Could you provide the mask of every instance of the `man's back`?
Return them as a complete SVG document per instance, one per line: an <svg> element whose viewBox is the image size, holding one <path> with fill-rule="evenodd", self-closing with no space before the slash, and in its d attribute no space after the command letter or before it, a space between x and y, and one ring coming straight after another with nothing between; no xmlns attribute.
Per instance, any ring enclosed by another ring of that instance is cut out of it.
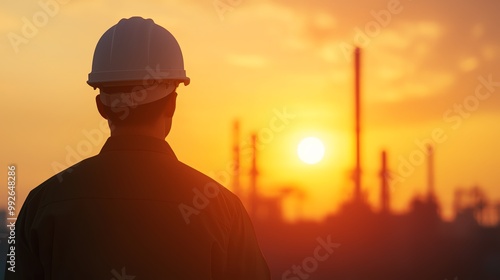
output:
<svg viewBox="0 0 500 280"><path fill-rule="evenodd" d="M247 214L237 197L208 177L178 161L166 142L155 138L143 136L116 136L108 139L100 154L94 157L87 159L45 182L31 192L18 218L16 242L17 269L15 273L7 272L7 279L134 279L193 279L269 279L269 271L258 246L252 226Z"/></svg>

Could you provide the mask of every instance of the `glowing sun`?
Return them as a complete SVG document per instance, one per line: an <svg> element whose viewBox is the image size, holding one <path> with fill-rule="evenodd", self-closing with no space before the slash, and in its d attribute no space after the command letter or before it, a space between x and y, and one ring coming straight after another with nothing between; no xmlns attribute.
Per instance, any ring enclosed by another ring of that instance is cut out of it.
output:
<svg viewBox="0 0 500 280"><path fill-rule="evenodd" d="M325 149L323 144L321 140L315 137L309 137L302 139L298 146L297 151L298 157L304 162L308 164L315 164L322 160L324 156Z"/></svg>

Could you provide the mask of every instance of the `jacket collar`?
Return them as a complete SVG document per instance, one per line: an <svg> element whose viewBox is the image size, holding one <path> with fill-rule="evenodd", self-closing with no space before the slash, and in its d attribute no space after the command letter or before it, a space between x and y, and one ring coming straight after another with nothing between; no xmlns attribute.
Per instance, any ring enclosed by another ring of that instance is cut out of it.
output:
<svg viewBox="0 0 500 280"><path fill-rule="evenodd" d="M108 138L105 143L100 152L101 153L112 151L147 151L152 152L163 153L177 160L177 158L170 146L166 141L156 138L148 136L136 135L128 135L126 136L113 136Z"/></svg>

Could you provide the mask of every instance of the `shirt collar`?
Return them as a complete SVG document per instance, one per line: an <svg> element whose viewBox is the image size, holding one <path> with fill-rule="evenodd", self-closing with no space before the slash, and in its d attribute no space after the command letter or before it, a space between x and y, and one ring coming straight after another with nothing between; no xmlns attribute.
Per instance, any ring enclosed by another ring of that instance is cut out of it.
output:
<svg viewBox="0 0 500 280"><path fill-rule="evenodd" d="M166 141L156 138L148 136L136 135L124 135L122 136L113 136L108 138L105 143L100 152L101 153L112 151L147 151L152 152L163 153L177 160L177 158L170 146Z"/></svg>

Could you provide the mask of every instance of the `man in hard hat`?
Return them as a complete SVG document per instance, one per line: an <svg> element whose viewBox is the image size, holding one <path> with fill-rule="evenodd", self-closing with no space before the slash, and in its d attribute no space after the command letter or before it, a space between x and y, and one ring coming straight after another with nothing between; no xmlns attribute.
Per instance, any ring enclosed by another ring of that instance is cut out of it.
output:
<svg viewBox="0 0 500 280"><path fill-rule="evenodd" d="M164 139L169 134L176 105L176 88L181 83L187 85L190 81L185 72L180 48L174 37L166 30L149 19L134 17L129 19L123 19L103 34L96 47L88 84L101 91L96 100L98 111L110 124L111 134L99 154L83 161L52 177L30 192L16 222L15 251L15 272L6 270L6 279L56 279L60 280L97 279L185 279L190 280L213 279L270 279L269 270L258 245L251 222L239 198L210 178L180 162Z"/></svg>

